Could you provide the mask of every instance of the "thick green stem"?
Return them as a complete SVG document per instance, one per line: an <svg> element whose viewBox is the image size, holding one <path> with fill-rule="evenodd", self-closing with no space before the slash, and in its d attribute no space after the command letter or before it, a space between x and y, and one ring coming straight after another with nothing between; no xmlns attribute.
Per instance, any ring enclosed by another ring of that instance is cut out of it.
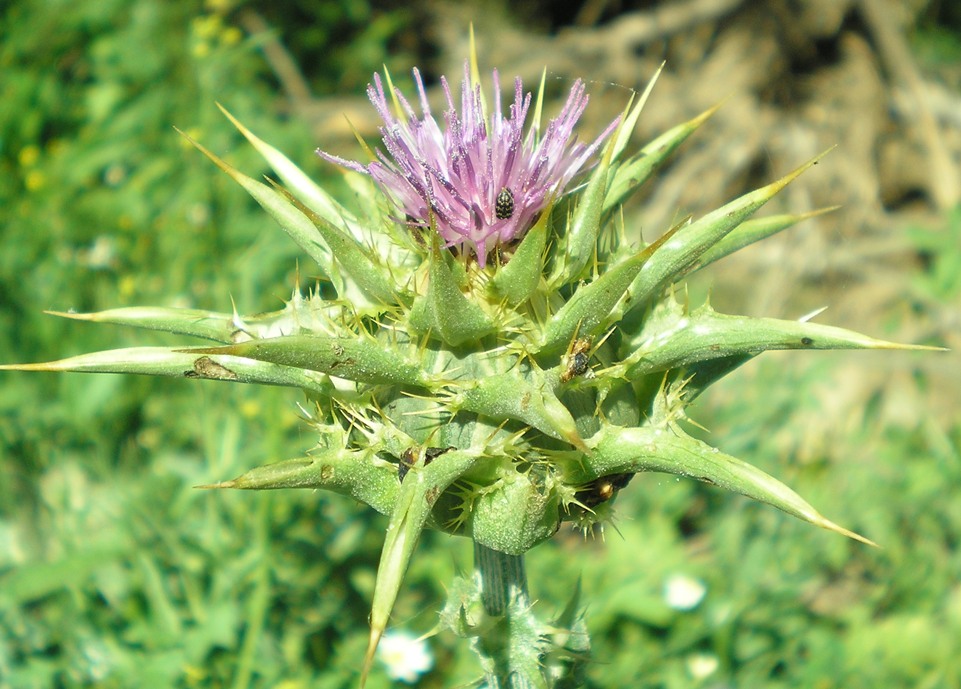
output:
<svg viewBox="0 0 961 689"><path fill-rule="evenodd" d="M496 616L504 615L512 598L516 596L519 603L525 604L529 603L529 597L523 556L510 555L493 550L475 542L474 546L475 568L481 575L482 587L482 599L485 610L489 615Z"/></svg>
<svg viewBox="0 0 961 689"><path fill-rule="evenodd" d="M482 604L487 615L494 621L477 640L475 648L481 656L487 689L533 689L544 686L543 677L535 662L533 667L523 660L534 648L525 649L528 653L518 654L517 642L536 645L524 632L530 629L531 607L527 585L523 556L508 555L474 542L475 571L480 575Z"/></svg>

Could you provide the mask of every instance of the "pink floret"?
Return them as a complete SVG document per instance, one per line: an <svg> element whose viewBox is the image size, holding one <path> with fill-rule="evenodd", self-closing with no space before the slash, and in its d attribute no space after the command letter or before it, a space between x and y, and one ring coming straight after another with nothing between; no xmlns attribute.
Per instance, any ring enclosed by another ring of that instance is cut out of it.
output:
<svg viewBox="0 0 961 689"><path fill-rule="evenodd" d="M506 118L502 110L499 75L493 71L494 103L489 122L484 119L480 87L470 88L469 67L465 64L459 111L446 78L440 78L447 100L442 129L431 113L420 72L412 70L422 114L419 118L407 100L396 88L394 94L406 116L406 122L397 120L388 104L388 95L378 74L368 89L368 96L385 124L380 129L386 152L377 150L378 160L365 165L317 151L324 159L371 176L411 224L436 228L446 245L473 252L482 267L492 249L523 236L552 197L560 196L575 175L586 166L620 121L616 118L590 146L577 142L573 131L588 102L584 83L577 79L560 114L549 122L540 139L524 135L524 126L533 96L524 94L520 77L514 81L514 98Z"/></svg>

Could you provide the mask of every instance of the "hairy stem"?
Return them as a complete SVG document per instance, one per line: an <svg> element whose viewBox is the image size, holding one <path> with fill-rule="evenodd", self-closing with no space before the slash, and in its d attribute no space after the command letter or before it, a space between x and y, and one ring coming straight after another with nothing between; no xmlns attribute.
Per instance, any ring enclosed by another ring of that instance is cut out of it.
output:
<svg viewBox="0 0 961 689"><path fill-rule="evenodd" d="M533 689L546 686L537 663L525 662L537 644L524 632L531 629L531 608L523 556L508 555L474 542L475 571L480 575L482 603L486 614L493 622L476 640L475 649L481 657L485 673L485 685L487 689ZM518 648L518 643L528 647L522 650Z"/></svg>

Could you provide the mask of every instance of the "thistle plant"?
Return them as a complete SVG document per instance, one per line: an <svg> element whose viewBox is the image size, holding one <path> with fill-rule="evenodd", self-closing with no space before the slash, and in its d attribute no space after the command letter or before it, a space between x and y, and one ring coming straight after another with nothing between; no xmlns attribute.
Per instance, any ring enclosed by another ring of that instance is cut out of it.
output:
<svg viewBox="0 0 961 689"><path fill-rule="evenodd" d="M704 481L779 508L807 522L869 544L869 540L829 521L790 488L753 466L685 433L685 410L707 387L762 352L779 349L919 349L812 322L728 315L686 303L682 280L693 272L817 213L752 217L756 211L818 159L695 220L686 218L646 246L619 209L671 153L709 118L714 108L669 130L632 154L628 143L654 82L589 144L578 142L573 131L588 103L584 82L575 82L560 113L543 126L544 77L535 100L518 79L505 115L497 71L489 107L473 50L459 92L441 80L446 106L441 124L432 113L421 76L414 70L417 109L386 76L375 76L367 93L382 120L382 146L365 147L366 163L319 154L342 168L356 199L342 205L283 155L223 111L274 169L284 186L249 178L194 141L195 146L244 188L319 267L323 282L304 294L297 287L282 311L257 315L157 307L124 308L89 314L58 313L72 319L135 326L209 340L214 345L118 349L47 363L3 367L22 370L131 373L296 387L307 396L302 408L319 439L308 455L263 466L207 488L320 488L354 498L389 517L372 603L369 649L359 671L363 685L421 532L428 528L473 539L475 576L454 583L439 624L470 640L489 688L576 686L589 649L577 599L551 624L539 620L528 596L522 556L570 522L587 533L611 519L617 495L638 472L664 472Z"/></svg>

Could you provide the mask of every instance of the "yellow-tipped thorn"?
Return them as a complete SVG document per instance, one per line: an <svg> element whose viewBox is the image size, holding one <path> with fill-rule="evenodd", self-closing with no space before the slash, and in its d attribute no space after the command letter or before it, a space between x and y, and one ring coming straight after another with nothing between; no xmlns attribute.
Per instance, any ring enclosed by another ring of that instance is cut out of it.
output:
<svg viewBox="0 0 961 689"><path fill-rule="evenodd" d="M364 151L372 161L376 160L376 155L372 148L367 143L359 131L345 113L344 118L346 121L355 138Z"/></svg>
<svg viewBox="0 0 961 689"><path fill-rule="evenodd" d="M825 518L822 517L814 522L816 525L870 546L880 548L880 546L875 542L850 530L844 528Z"/></svg>
<svg viewBox="0 0 961 689"><path fill-rule="evenodd" d="M633 132L641 112L645 106L654 87L667 62L663 60L648 83L635 106L633 94L622 116L620 124L606 147L608 159L616 152L622 151L625 147L629 138Z"/></svg>
<svg viewBox="0 0 961 689"><path fill-rule="evenodd" d="M542 71L535 107L531 123L531 127L528 133L528 141L533 137L534 142L538 142L540 132L544 98L546 86L546 77L547 69L545 65ZM553 202L553 198L548 205L548 212L544 214L549 216L549 209Z"/></svg>
<svg viewBox="0 0 961 689"><path fill-rule="evenodd" d="M473 23L469 25L469 57L470 85L472 90L478 89L480 85L480 78L479 65ZM485 95L483 89L479 89L481 102L481 108L484 120L487 121L488 115L488 109Z"/></svg>
<svg viewBox="0 0 961 689"><path fill-rule="evenodd" d="M360 689L364 689L366 685L367 679L372 668L375 654L380 640L384 632L383 628L378 629L372 626L367 650L365 654L359 685Z"/></svg>
<svg viewBox="0 0 961 689"><path fill-rule="evenodd" d="M73 357L54 361L22 364L4 364L0 365L0 370L9 371L51 372L75 372L70 367L73 361L80 357Z"/></svg>
<svg viewBox="0 0 961 689"><path fill-rule="evenodd" d="M49 315L71 319L85 321L96 321L95 314L86 313L82 313L71 311L66 312L53 310L44 310L42 313Z"/></svg>
<svg viewBox="0 0 961 689"><path fill-rule="evenodd" d="M192 487L195 489L203 490L220 489L225 489L234 488L236 484L236 480L230 480L211 484L206 484L196 485Z"/></svg>
<svg viewBox="0 0 961 689"><path fill-rule="evenodd" d="M471 88L476 88L480 82L476 43L473 23L469 23L469 61L471 84Z"/></svg>
<svg viewBox="0 0 961 689"><path fill-rule="evenodd" d="M235 118L221 103L216 102L217 107L242 134L247 139L256 146L264 144L265 142L255 135Z"/></svg>
<svg viewBox="0 0 961 689"><path fill-rule="evenodd" d="M388 69L386 65L383 65L385 78L390 96L392 100L396 118L400 123L407 120L399 100Z"/></svg>

